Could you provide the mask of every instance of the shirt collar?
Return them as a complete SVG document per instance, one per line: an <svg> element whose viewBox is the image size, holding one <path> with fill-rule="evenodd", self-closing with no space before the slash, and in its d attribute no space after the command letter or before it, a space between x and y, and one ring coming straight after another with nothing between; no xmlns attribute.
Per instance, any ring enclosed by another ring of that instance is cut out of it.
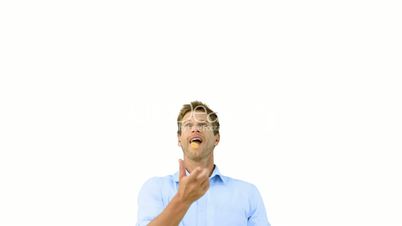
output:
<svg viewBox="0 0 402 226"><path fill-rule="evenodd" d="M214 169L210 177L211 180L212 178L216 177L222 181L224 184L226 181L226 180L222 174L220 172L217 166L218 165L214 165ZM178 179L179 172L177 172L173 175L175 183L176 182L179 182L179 177ZM186 175L188 175L189 174L187 170L186 171Z"/></svg>

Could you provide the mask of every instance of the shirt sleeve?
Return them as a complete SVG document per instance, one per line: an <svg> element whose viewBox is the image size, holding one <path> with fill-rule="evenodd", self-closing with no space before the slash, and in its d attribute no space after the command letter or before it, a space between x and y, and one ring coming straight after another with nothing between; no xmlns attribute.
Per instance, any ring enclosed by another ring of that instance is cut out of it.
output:
<svg viewBox="0 0 402 226"><path fill-rule="evenodd" d="M139 193L138 200L138 215L137 226L145 226L149 223L162 212L164 208L163 203L161 191L161 178L154 177L145 182L141 189Z"/></svg>
<svg viewBox="0 0 402 226"><path fill-rule="evenodd" d="M251 194L251 209L249 217L247 226L270 226L270 224L267 219L266 210L264 205L263 200L258 190L254 185Z"/></svg>

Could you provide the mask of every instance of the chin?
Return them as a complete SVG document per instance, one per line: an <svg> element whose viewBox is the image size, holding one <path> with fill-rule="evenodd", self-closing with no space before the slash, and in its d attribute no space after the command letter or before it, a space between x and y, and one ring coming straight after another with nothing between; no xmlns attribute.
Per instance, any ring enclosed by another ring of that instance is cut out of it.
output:
<svg viewBox="0 0 402 226"><path fill-rule="evenodd" d="M186 156L188 157L188 158L193 161L198 162L202 160L203 158L203 157L199 155L195 155L191 154Z"/></svg>

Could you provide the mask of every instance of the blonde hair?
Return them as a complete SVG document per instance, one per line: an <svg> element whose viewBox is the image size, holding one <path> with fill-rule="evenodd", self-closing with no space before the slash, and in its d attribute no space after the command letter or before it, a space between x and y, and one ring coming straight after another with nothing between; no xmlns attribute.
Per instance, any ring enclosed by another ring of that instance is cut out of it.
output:
<svg viewBox="0 0 402 226"><path fill-rule="evenodd" d="M214 134L215 135L219 134L219 130L220 126L217 114L205 104L199 101L194 101L189 104L184 104L180 111L177 119L178 131L177 130L178 135L181 135L181 129L183 117L189 112L194 111L207 113L208 117L208 119L211 123Z"/></svg>

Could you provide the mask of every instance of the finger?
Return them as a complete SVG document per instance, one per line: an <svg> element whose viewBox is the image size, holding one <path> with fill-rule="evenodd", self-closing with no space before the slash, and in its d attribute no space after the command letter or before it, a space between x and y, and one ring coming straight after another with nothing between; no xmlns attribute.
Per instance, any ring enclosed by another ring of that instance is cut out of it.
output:
<svg viewBox="0 0 402 226"><path fill-rule="evenodd" d="M200 167L195 168L192 172L191 171L189 178L190 176L191 180L193 180L197 178L198 176L202 171Z"/></svg>
<svg viewBox="0 0 402 226"><path fill-rule="evenodd" d="M209 184L210 186L209 180L207 180L200 185L200 186L203 192L204 190L206 192L209 188Z"/></svg>
<svg viewBox="0 0 402 226"><path fill-rule="evenodd" d="M203 181L209 178L209 173L208 169L203 169L197 177L197 180L201 180Z"/></svg>
<svg viewBox="0 0 402 226"><path fill-rule="evenodd" d="M184 164L184 161L181 159L179 159L179 179L180 181L183 177L187 176L186 175Z"/></svg>
<svg viewBox="0 0 402 226"><path fill-rule="evenodd" d="M201 181L200 182L200 186L202 187L208 184L209 184L209 178L206 179Z"/></svg>

